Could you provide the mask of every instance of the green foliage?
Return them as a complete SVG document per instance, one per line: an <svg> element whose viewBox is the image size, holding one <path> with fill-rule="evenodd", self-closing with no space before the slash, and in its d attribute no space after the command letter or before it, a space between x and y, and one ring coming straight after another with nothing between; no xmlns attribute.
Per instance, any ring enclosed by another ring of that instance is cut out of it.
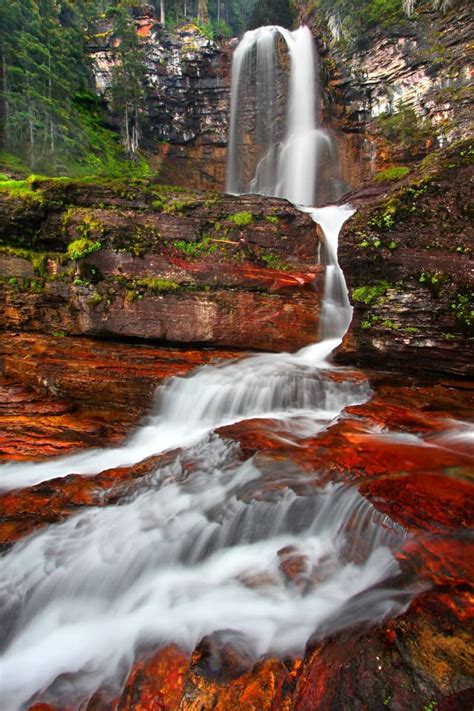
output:
<svg viewBox="0 0 474 711"><path fill-rule="evenodd" d="M395 112L382 114L378 118L378 123L383 136L389 141L397 144L406 149L415 148L427 141L434 134L433 126L429 120L420 120L414 109L401 102Z"/></svg>
<svg viewBox="0 0 474 711"><path fill-rule="evenodd" d="M223 19L219 19L214 22L213 26L214 38L219 39L231 38L233 34L233 31L229 24Z"/></svg>
<svg viewBox="0 0 474 711"><path fill-rule="evenodd" d="M227 220L231 222L240 227L244 227L250 225L253 221L253 215L249 212L239 212L232 215L227 216Z"/></svg>
<svg viewBox="0 0 474 711"><path fill-rule="evenodd" d="M211 41L215 40L214 39L214 24L209 22L205 23L201 22L198 18L194 18L193 23L200 33L202 35Z"/></svg>
<svg viewBox="0 0 474 711"><path fill-rule="evenodd" d="M147 78L144 60L133 16L131 12L130 4L122 0L113 9L112 17L114 34L121 38L116 51L116 62L112 71L112 105L115 112L120 118L123 141L127 154L133 158L138 151L140 136L140 130L145 103Z"/></svg>
<svg viewBox="0 0 474 711"><path fill-rule="evenodd" d="M474 325L474 294L460 293L459 292L454 295L454 298L451 303L450 307L459 325L471 332L472 332Z"/></svg>
<svg viewBox="0 0 474 711"><path fill-rule="evenodd" d="M401 327L400 324L394 321L389 319L385 319L385 320L381 322L381 326L384 328L391 330L400 330Z"/></svg>
<svg viewBox="0 0 474 711"><path fill-rule="evenodd" d="M158 278L146 277L139 279L135 280L135 286L140 288L141 287L149 291L154 292L169 292L178 290L180 285L175 282L169 280Z"/></svg>
<svg viewBox="0 0 474 711"><path fill-rule="evenodd" d="M87 44L95 22L108 4L106 0L17 0L14 3L0 3L1 86L0 119L4 128L4 141L5 151L0 154L0 165L13 172L21 173L38 169L50 175L140 175L146 168L143 160L139 159L136 165L128 165L124 151L120 149L115 133L105 128L103 124L102 108L90 92L92 76ZM122 108L128 111L130 93L137 92L138 71L129 58L131 41L120 35L121 28L117 27L117 34L122 40L117 51L121 56L123 70L128 72L126 92L121 94ZM129 14L124 3L120 3L119 14ZM126 152L134 158L136 154L127 143ZM132 35L138 43L135 30Z"/></svg>
<svg viewBox="0 0 474 711"><path fill-rule="evenodd" d="M147 177L151 172L148 162L137 152L132 160L117 139L117 134L103 125L104 116L103 108L96 97L87 93L83 93L75 98L74 104L77 120L78 135L83 137L81 146L71 150L64 163L64 171L69 175L81 177L93 175L118 178L131 177L136 178Z"/></svg>
<svg viewBox="0 0 474 711"><path fill-rule="evenodd" d="M374 314L369 314L367 318L361 323L361 328L364 330L368 330L379 321L379 317Z"/></svg>
<svg viewBox="0 0 474 711"><path fill-rule="evenodd" d="M183 253L189 256L197 256L201 254L209 254L217 250L218 246L210 235L205 235L202 239L196 242L188 242L184 240L177 240L172 243L174 247Z"/></svg>
<svg viewBox="0 0 474 711"><path fill-rule="evenodd" d="M99 241L93 241L86 238L81 238L69 244L67 250L68 257L74 260L78 260L92 253L101 249L103 247Z"/></svg>
<svg viewBox="0 0 474 711"><path fill-rule="evenodd" d="M173 192L178 192L178 188L173 188L169 186L162 186L166 189L160 191L164 194L155 196L155 197L150 204L151 209L169 214L177 213L186 211L187 208L196 204L196 197L187 197L184 195L180 199L166 193ZM182 189L181 192L185 192Z"/></svg>
<svg viewBox="0 0 474 711"><path fill-rule="evenodd" d="M316 5L327 17L334 37L342 43L358 49L362 49L368 46L371 31L377 28L387 28L405 21L401 0L315 0Z"/></svg>
<svg viewBox="0 0 474 711"><path fill-rule="evenodd" d="M394 166L383 170L374 175L374 181L381 182L389 181L393 182L401 180L409 174L410 170L407 166Z"/></svg>
<svg viewBox="0 0 474 711"><path fill-rule="evenodd" d="M0 151L0 165L2 169L10 173L21 174L27 174L29 171L27 164L20 158L16 155L9 153L5 151Z"/></svg>
<svg viewBox="0 0 474 711"><path fill-rule="evenodd" d="M352 299L356 302L362 303L366 305L372 305L376 303L381 303L383 297L391 286L386 280L381 280L370 286L362 286L357 288L352 291Z"/></svg>
<svg viewBox="0 0 474 711"><path fill-rule="evenodd" d="M267 215L266 214L265 219L268 223L275 225L278 225L279 223L279 217L275 215Z"/></svg>
<svg viewBox="0 0 474 711"><path fill-rule="evenodd" d="M12 180L8 179L0 180L0 192L8 193L9 196L13 198L22 198L27 197L34 198L38 198L42 197L42 194L32 190L31 183L27 180Z"/></svg>
<svg viewBox="0 0 474 711"><path fill-rule="evenodd" d="M376 211L370 218L368 221L369 226L382 231L387 231L392 229L396 223L396 216L398 208L398 204L395 202L386 206L385 209ZM373 242L372 246L378 247L382 243L377 239Z"/></svg>
<svg viewBox="0 0 474 711"><path fill-rule="evenodd" d="M443 288L450 280L450 276L441 272L437 271L438 272L422 272L419 277L418 282L429 289L435 298L438 298Z"/></svg>
<svg viewBox="0 0 474 711"><path fill-rule="evenodd" d="M259 259L266 264L269 268L282 271L288 271L288 266L282 262L280 258L276 255L270 252L260 252Z"/></svg>

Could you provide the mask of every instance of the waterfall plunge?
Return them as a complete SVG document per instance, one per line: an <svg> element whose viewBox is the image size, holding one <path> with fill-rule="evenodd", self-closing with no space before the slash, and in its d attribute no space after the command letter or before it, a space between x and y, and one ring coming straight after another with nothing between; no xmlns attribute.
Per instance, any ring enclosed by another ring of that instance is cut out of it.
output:
<svg viewBox="0 0 474 711"><path fill-rule="evenodd" d="M296 204L311 206L319 202L324 188L324 197L334 200L339 196L338 164L336 148L328 132L318 125L319 102L314 43L310 30L304 26L293 32L277 26L269 26L247 32L234 53L232 73L232 90L227 179L227 191L232 194L253 193L286 198ZM285 78L278 44L283 39L290 64L288 87L284 86Z"/></svg>

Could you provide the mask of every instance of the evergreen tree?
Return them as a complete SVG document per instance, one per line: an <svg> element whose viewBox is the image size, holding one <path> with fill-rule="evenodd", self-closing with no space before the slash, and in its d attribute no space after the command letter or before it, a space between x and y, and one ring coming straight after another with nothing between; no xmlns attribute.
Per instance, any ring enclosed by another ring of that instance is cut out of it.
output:
<svg viewBox="0 0 474 711"><path fill-rule="evenodd" d="M117 52L117 63L113 71L113 109L119 115L122 129L124 144L128 154L133 158L139 146L140 126L144 106L146 82L146 73L139 39L133 19L129 11L129 3L121 2L114 11L113 16L114 31L119 41Z"/></svg>
<svg viewBox="0 0 474 711"><path fill-rule="evenodd" d="M21 155L33 169L39 166L46 166L53 171L57 166L58 157L81 143L75 135L73 99L76 94L89 88L90 70L85 47L85 23L93 10L92 3L83 0L74 3L68 0L16 0L15 4L3 2L0 7L0 39L1 43L3 144L4 149Z"/></svg>

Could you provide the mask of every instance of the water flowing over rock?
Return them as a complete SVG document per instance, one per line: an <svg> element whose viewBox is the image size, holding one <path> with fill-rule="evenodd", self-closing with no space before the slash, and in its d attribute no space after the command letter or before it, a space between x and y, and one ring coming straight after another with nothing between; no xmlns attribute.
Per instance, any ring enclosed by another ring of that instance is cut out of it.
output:
<svg viewBox="0 0 474 711"><path fill-rule="evenodd" d="M354 187L366 182L378 171L395 163L410 164L434 149L473 136L473 102L472 79L474 70L471 49L474 34L474 24L469 2L454 2L445 13L432 8L433 3L418 3L414 17L393 22L387 27L371 28L355 48L350 42L341 41L331 32L327 20L312 2L296 0L300 21L312 28L321 58L322 90L322 105L324 121L335 132L341 157L342 177ZM398 112L403 107L413 109L419 125L424 124L428 129L420 139L415 138L416 126L412 126L413 138L408 145L397 139L387 140L382 131L381 114Z"/></svg>
<svg viewBox="0 0 474 711"><path fill-rule="evenodd" d="M284 197L295 203L308 206L337 199L342 192L338 179L338 165L335 146L328 132L321 128L319 123L317 67L313 37L306 26L292 32L280 27L262 27L245 34L234 54L232 72L232 91L227 178L227 191L234 194L253 193Z"/></svg>
<svg viewBox="0 0 474 711"><path fill-rule="evenodd" d="M1 295L6 330L0 339L4 375L0 411L0 542L2 557L0 678L2 702L9 711L225 711L434 709L460 711L472 706L473 537L472 474L472 387L465 381L436 381L403 367L415 326L403 318L420 307L398 309L394 292L403 277L413 286L419 265L431 250L430 188L446 189L452 172L405 188L425 217L427 228L409 236L413 211L401 199L387 211L383 185L364 208L367 192L351 193L349 205L314 206L325 195L339 195L336 154L331 149L323 160L315 148L331 144L316 115L312 35L304 27L294 33L273 27L247 34L236 54L230 176L236 192L257 190L275 197L207 195L159 188L154 181L90 183L34 179L27 198L2 197ZM265 152L242 158L236 110L240 91L255 95L264 108L248 116ZM448 260L467 278L442 280L441 302L465 328L469 317L460 287L469 283L465 251ZM402 330L390 373L334 367L330 355L344 340L336 358L382 364L389 329ZM205 345L292 351L251 354L204 349ZM121 344L77 337L84 334L142 339ZM453 225L464 208L450 193L448 201ZM406 257L389 245L404 233ZM396 284L381 283L387 266ZM158 347L146 340L181 341ZM430 253L429 265L440 265L440 255ZM154 23L139 25L147 37ZM34 245L22 243L25 228ZM449 373L460 369L459 354ZM337 253L349 280L349 294ZM362 273L374 282L360 285Z"/></svg>
<svg viewBox="0 0 474 711"><path fill-rule="evenodd" d="M283 200L264 200L258 197L237 198L169 189L148 181L88 183L78 181L40 181L30 201L0 195L0 204L5 216L0 236L5 246L0 247L0 307L3 329L32 332L135 338L243 349L290 350L312 343L317 329L324 268L316 263L319 239L312 221ZM24 242L25 231L31 236Z"/></svg>

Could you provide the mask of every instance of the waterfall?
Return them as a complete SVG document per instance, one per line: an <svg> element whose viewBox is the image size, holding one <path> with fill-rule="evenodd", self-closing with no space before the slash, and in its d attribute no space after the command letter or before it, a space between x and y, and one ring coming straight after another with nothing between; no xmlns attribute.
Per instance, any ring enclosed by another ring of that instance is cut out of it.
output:
<svg viewBox="0 0 474 711"><path fill-rule="evenodd" d="M323 199L327 202L340 196L340 185L336 147L329 133L319 125L319 99L316 56L312 34L306 26L292 32L277 26L259 28L246 33L233 55L231 113L228 150L227 191L232 194L255 193L286 198L296 204L311 206ZM288 78L282 65L280 42L285 46L290 66Z"/></svg>
<svg viewBox="0 0 474 711"><path fill-rule="evenodd" d="M326 278L322 308L320 341L295 353L259 354L214 367L202 367L188 377L174 377L160 387L153 413L121 447L86 451L48 461L10 463L0 467L0 489L13 489L72 474L94 474L111 467L130 465L158 453L177 448L170 461L136 483L137 490L114 506L85 509L68 520L39 530L14 546L3 556L0 617L5 629L0 658L1 696L9 711L20 711L37 693L61 707L81 706L100 685L119 689L137 652L173 642L190 651L205 634L217 633L243 645L254 660L269 653L301 653L310 635L324 636L350 626L399 614L413 597L415 587L402 580L395 553L405 543L407 533L387 517L380 514L353 488L341 485L318 485L319 472L303 472L290 458L252 457L245 460L239 446L214 434L216 427L254 418L278 420L289 436L312 437L335 421L346 406L361 403L371 395L367 380L334 374L327 357L342 338L350 322L351 309L337 255L338 233L352 212L351 207L314 207L324 160L334 156L329 135L317 126L313 43L308 29L302 27L294 33L273 26L246 34L234 57L228 184L230 192L250 190L286 197L302 207L323 230ZM245 177L246 159L240 153L243 123L240 100L247 76L257 67L254 101L263 103L253 122L262 150L250 178ZM280 92L285 82L276 60L279 37L285 42L291 66L288 109L281 113ZM297 577L288 576L284 563L294 556L299 560ZM273 119L280 113L285 127L280 141L280 128Z"/></svg>

